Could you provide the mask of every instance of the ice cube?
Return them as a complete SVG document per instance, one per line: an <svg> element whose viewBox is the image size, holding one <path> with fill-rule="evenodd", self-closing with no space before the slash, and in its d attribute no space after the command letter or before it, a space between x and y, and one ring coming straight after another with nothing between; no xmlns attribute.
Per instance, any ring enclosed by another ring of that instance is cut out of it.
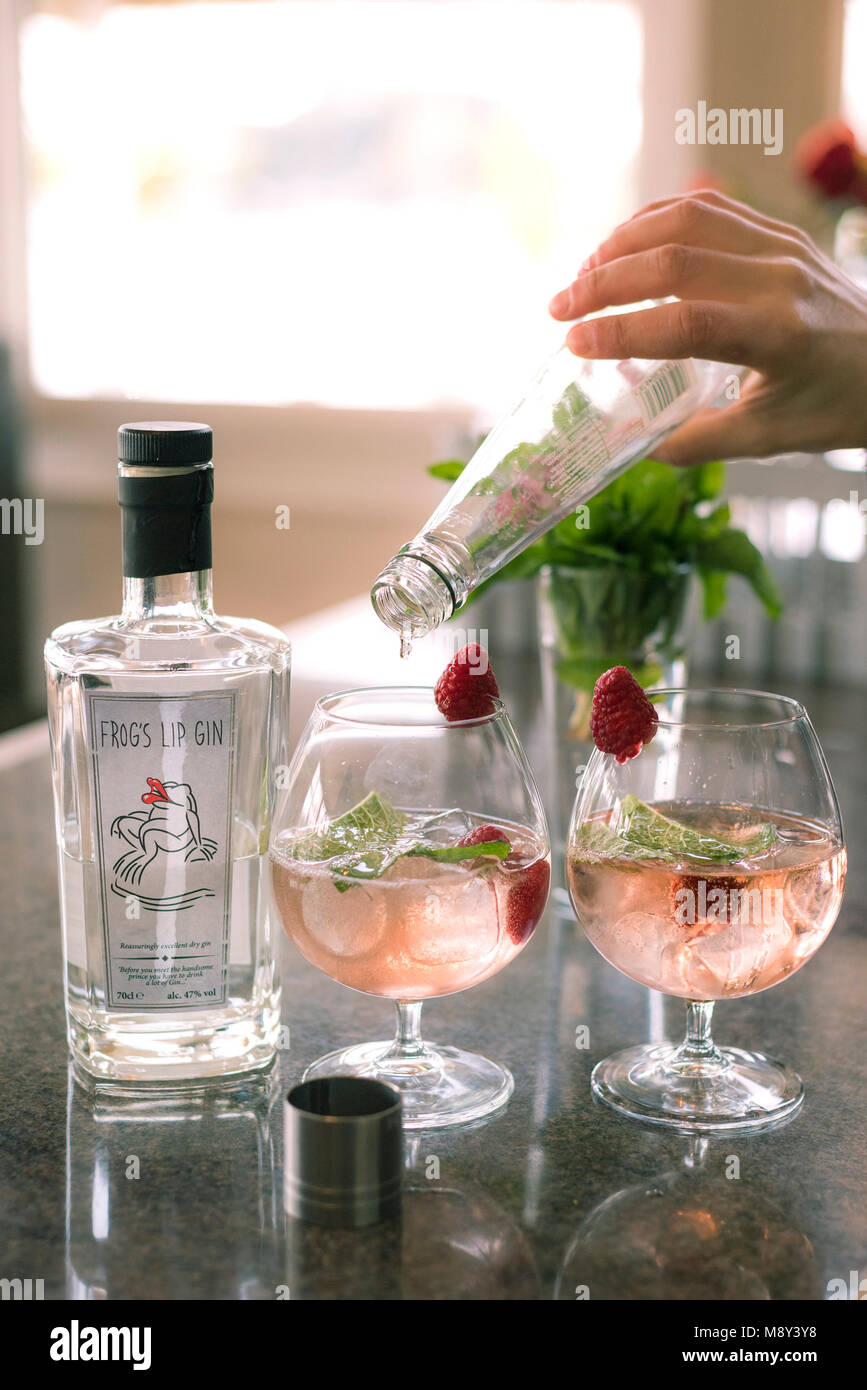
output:
<svg viewBox="0 0 867 1390"><path fill-rule="evenodd" d="M486 872L470 871L456 866L432 865L428 862L426 871L413 878L407 877L400 889L400 908L404 949L410 959L423 965L446 965L472 961L481 967L496 950L499 938L497 901L492 882ZM402 862L415 866L415 860Z"/></svg>
<svg viewBox="0 0 867 1390"><path fill-rule="evenodd" d="M338 891L330 874L321 873L307 879L302 892L301 909L305 929L316 943L329 952L346 958L367 956L381 944L386 928L386 906L383 892L379 887L358 883L343 892Z"/></svg>
<svg viewBox="0 0 867 1390"><path fill-rule="evenodd" d="M665 919L644 911L634 910L615 919L598 938L599 947L609 960L628 976L656 988L666 988L661 982L666 968L664 955L672 940L672 926Z"/></svg>
<svg viewBox="0 0 867 1390"><path fill-rule="evenodd" d="M820 862L803 869L794 870L787 875L783 892L786 916L798 932L814 932L818 925L822 924L827 913L829 900L833 897L835 885L833 873L829 864Z"/></svg>
<svg viewBox="0 0 867 1390"><path fill-rule="evenodd" d="M427 843L437 845L454 846L474 828L475 823L471 817L461 810L453 809L439 812L416 823L414 829L420 839Z"/></svg>
<svg viewBox="0 0 867 1390"><path fill-rule="evenodd" d="M790 948L792 932L784 919L770 914L766 921L736 921L708 925L701 935L692 938L686 952L686 982L690 988L713 997L743 993L764 982L770 984L782 969Z"/></svg>

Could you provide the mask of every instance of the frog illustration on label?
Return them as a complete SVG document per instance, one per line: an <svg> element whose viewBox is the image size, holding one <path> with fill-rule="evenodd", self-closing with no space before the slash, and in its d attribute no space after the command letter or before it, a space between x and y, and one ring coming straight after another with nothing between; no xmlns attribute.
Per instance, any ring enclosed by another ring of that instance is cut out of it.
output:
<svg viewBox="0 0 867 1390"><path fill-rule="evenodd" d="M186 864L211 863L218 849L217 841L202 835L196 799L189 784L169 781L164 783L155 777L147 777L148 790L140 799L151 809L119 816L112 822L111 833L130 845L114 863L112 891L126 898L133 896L151 910L179 910L206 896L214 896L212 888L186 889L183 893L166 895L169 877L175 877L177 869ZM149 886L156 890L158 885L162 892L146 892Z"/></svg>

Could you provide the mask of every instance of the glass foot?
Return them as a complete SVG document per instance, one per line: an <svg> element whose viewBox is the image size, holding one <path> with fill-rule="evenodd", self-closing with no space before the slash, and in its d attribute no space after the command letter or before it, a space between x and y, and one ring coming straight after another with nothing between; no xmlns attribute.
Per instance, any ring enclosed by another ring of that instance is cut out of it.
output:
<svg viewBox="0 0 867 1390"><path fill-rule="evenodd" d="M425 1045L413 1056L395 1055L393 1042L376 1042L339 1049L319 1059L306 1069L303 1080L332 1075L351 1075L368 1077L388 1082L397 1087L402 1097L404 1129L432 1128L464 1123L489 1115L507 1102L515 1086L511 1072L486 1057L449 1046L440 1047Z"/></svg>
<svg viewBox="0 0 867 1390"><path fill-rule="evenodd" d="M783 1064L760 1054L733 1048L715 1050L714 1062L685 1062L677 1057L682 1049L667 1043L635 1046L618 1052L595 1066L590 1083L594 1094L615 1110L643 1121L682 1129L716 1131L763 1127L792 1116L804 1101L801 1078Z"/></svg>

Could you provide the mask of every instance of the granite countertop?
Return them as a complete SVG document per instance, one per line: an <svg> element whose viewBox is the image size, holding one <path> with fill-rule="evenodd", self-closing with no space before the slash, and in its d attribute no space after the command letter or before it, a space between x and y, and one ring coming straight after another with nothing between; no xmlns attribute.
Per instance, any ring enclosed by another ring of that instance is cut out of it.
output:
<svg viewBox="0 0 867 1390"><path fill-rule="evenodd" d="M620 1045L682 1031L682 1002L651 995L605 963L571 920L550 910L529 946L508 969L474 990L424 1006L427 1036L486 1051L512 1068L517 1088L506 1110L472 1127L410 1135L403 1218L363 1232L331 1232L285 1219L282 1206L282 1095L313 1058L341 1043L390 1035L390 1004L352 993L322 976L279 941L289 1044L270 1076L187 1094L150 1097L87 1093L69 1075L65 1043L53 831L45 727L0 739L0 882L4 916L0 1022L2 1277L42 1279L46 1298L263 1299L282 1297L508 1299L641 1298L828 1298L830 1281L867 1277L867 1205L863 1030L867 869L856 848L867 816L867 698L863 692L795 690L809 705L836 782L850 841L850 872L843 912L827 943L801 973L778 988L716 1009L716 1039L784 1057L804 1078L807 1101L792 1123L759 1135L692 1140L622 1119L593 1100L588 1084L593 1063ZM365 680L374 652L378 680L407 679L364 606L350 604L297 626L293 726L300 729L316 694ZM534 661L514 652L496 661L501 687L535 768L545 764L547 737ZM442 663L431 650L409 672L409 681L423 684ZM590 1047L576 1049L576 1026L589 1024Z"/></svg>

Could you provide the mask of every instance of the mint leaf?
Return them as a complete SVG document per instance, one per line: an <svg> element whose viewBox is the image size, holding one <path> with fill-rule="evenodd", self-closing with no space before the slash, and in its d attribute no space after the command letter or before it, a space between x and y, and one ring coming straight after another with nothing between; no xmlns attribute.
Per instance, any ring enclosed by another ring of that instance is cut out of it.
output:
<svg viewBox="0 0 867 1390"><path fill-rule="evenodd" d="M681 469L684 484L696 502L713 499L719 495L725 483L725 464L719 460Z"/></svg>
<svg viewBox="0 0 867 1390"><path fill-rule="evenodd" d="M363 878L377 878L406 850L401 847L401 838L407 819L387 799L372 791L362 802L343 815L330 822L321 830L296 840L291 847L292 858L310 863L328 861L335 874Z"/></svg>
<svg viewBox="0 0 867 1390"><path fill-rule="evenodd" d="M614 651L603 654L590 655L586 657L564 658L556 663L556 673L559 680L577 690L592 692L600 675L612 666L621 665L629 666L630 661L634 660L630 654L622 656ZM632 664L631 673L641 686L646 689L658 683L662 675L662 668L656 663L646 663L639 666Z"/></svg>
<svg viewBox="0 0 867 1390"><path fill-rule="evenodd" d="M471 845L439 846L420 844L406 852L409 856L426 857L438 862L446 863L459 862L468 859L489 855L501 860L510 853L511 845L507 839L492 841L487 841Z"/></svg>
<svg viewBox="0 0 867 1390"><path fill-rule="evenodd" d="M663 858L683 856L720 862L732 862L747 859L769 848L776 839L776 828L770 823L761 823L752 833L739 843L724 841L667 817L631 793L622 799L615 828L618 834L627 841L642 846L655 857Z"/></svg>
<svg viewBox="0 0 867 1390"><path fill-rule="evenodd" d="M699 571L703 594L703 614L705 619L710 619L718 615L724 609L727 597L727 576L723 571L706 569L702 567Z"/></svg>
<svg viewBox="0 0 867 1390"><path fill-rule="evenodd" d="M432 477L450 482L455 481L464 470L465 463L458 460L446 460L428 466L427 471Z"/></svg>
<svg viewBox="0 0 867 1390"><path fill-rule="evenodd" d="M585 821L579 826L575 841L576 848L587 854L607 858L647 858L647 850L642 846L631 842L619 834L607 821ZM668 857L661 855L657 857Z"/></svg>
<svg viewBox="0 0 867 1390"><path fill-rule="evenodd" d="M729 528L717 534L708 536L697 542L695 560L705 570L739 574L747 580L771 617L777 618L782 610L782 600L774 579L761 553L743 531Z"/></svg>
<svg viewBox="0 0 867 1390"><path fill-rule="evenodd" d="M667 817L630 794L622 799L616 823L594 820L584 822L578 829L574 844L579 854L639 861L650 859L671 863L686 858L722 863L730 863L749 858L771 847L777 838L776 828L771 823L762 823L739 844L720 840Z"/></svg>
<svg viewBox="0 0 867 1390"><path fill-rule="evenodd" d="M294 841L288 850L293 859L309 863L327 863L333 874L336 888L342 893L354 885L346 879L369 881L377 879L403 856L426 857L438 862L451 863L488 855L503 860L512 848L506 839L466 846L454 845L439 846L421 840L405 814L394 807L386 798L372 791L362 802L321 829Z"/></svg>

